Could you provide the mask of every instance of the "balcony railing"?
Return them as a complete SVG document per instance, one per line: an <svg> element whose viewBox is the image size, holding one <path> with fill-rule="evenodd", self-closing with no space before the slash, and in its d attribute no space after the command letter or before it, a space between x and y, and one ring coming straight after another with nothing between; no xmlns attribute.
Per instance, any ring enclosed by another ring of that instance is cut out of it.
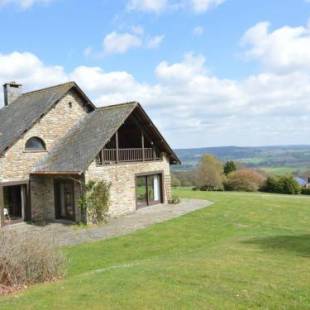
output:
<svg viewBox="0 0 310 310"><path fill-rule="evenodd" d="M97 157L97 164L101 165L105 164L121 162L133 162L150 161L159 160L160 158L154 149L150 148L128 148L124 149L104 149L101 151Z"/></svg>

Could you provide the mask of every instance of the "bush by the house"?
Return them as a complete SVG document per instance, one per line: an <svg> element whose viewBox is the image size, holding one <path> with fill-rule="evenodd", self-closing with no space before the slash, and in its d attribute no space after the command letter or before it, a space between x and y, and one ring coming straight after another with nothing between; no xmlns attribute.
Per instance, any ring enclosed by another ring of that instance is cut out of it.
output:
<svg viewBox="0 0 310 310"><path fill-rule="evenodd" d="M174 195L168 200L169 205L170 204L179 204L180 202L180 198L178 196Z"/></svg>
<svg viewBox="0 0 310 310"><path fill-rule="evenodd" d="M298 183L293 177L294 176L281 176L279 177L268 177L265 183L262 188L262 191L273 193L292 194L292 195L300 193L301 189Z"/></svg>
<svg viewBox="0 0 310 310"><path fill-rule="evenodd" d="M87 210L87 214L90 221L95 224L101 223L106 221L108 214L110 199L110 184L104 181L99 181L97 182L93 181L89 181L85 187L84 194L81 198L80 202L80 206L83 211Z"/></svg>
<svg viewBox="0 0 310 310"><path fill-rule="evenodd" d="M51 237L46 234L36 233L27 234L10 231L0 231L0 286L13 287L20 287L26 285L53 280L63 276L65 264L65 260L63 255L54 243Z"/></svg>
<svg viewBox="0 0 310 310"><path fill-rule="evenodd" d="M259 190L259 189L262 185L264 181L264 177L262 175L255 171L250 169L242 169L230 173L227 177L227 179L225 182L225 190L232 191L239 191L254 192Z"/></svg>

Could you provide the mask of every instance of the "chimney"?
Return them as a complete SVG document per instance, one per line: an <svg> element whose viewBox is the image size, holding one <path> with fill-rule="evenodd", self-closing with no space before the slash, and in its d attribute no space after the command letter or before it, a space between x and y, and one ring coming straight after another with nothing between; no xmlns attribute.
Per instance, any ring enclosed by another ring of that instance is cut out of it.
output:
<svg viewBox="0 0 310 310"><path fill-rule="evenodd" d="M6 83L3 85L4 93L4 105L7 106L18 98L22 93L22 85L17 83L13 81L13 82Z"/></svg>

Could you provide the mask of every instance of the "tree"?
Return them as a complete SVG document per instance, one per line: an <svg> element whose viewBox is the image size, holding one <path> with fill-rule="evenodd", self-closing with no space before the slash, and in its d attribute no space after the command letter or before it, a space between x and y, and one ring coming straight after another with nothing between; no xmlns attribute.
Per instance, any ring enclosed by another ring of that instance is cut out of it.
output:
<svg viewBox="0 0 310 310"><path fill-rule="evenodd" d="M269 176L266 180L265 183L262 188L262 191L266 192L275 193L281 193L282 190L278 181L278 178L277 178L273 176Z"/></svg>
<svg viewBox="0 0 310 310"><path fill-rule="evenodd" d="M239 191L254 192L259 190L264 182L264 177L260 174L254 170L248 169L242 169L230 173L227 177L227 179L225 183L225 188L226 190L235 191Z"/></svg>
<svg viewBox="0 0 310 310"><path fill-rule="evenodd" d="M287 194L295 195L300 193L300 187L297 181L291 176L284 176L279 178L280 188L282 189L282 193Z"/></svg>
<svg viewBox="0 0 310 310"><path fill-rule="evenodd" d="M223 190L223 166L221 162L215 157L206 153L201 159L196 169L196 184L200 189L205 190Z"/></svg>
<svg viewBox="0 0 310 310"><path fill-rule="evenodd" d="M181 182L180 180L175 173L172 173L171 176L171 186L173 187L177 187L181 186Z"/></svg>
<svg viewBox="0 0 310 310"><path fill-rule="evenodd" d="M234 161L227 161L224 166L224 173L226 176L232 172L236 171L237 170L236 163L235 165Z"/></svg>
<svg viewBox="0 0 310 310"><path fill-rule="evenodd" d="M275 177L271 176L273 177L268 177L262 189L262 191L274 193L291 194L299 194L301 189L299 185L295 179L291 176L281 176Z"/></svg>

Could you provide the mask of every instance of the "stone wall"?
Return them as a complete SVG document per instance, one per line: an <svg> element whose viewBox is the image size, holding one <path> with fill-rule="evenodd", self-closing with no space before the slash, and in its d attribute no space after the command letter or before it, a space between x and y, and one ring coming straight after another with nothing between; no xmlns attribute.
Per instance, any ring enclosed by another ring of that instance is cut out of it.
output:
<svg viewBox="0 0 310 310"><path fill-rule="evenodd" d="M171 186L170 167L168 159L165 157L160 161L132 163L122 163L111 165L97 166L95 162L91 164L85 174L85 181L93 180L95 181L104 180L111 183L111 189L110 193L111 197L110 206L110 216L117 216L136 211L136 203L135 180L137 174L155 172L153 173L160 172L163 174L163 181L164 187L163 194L164 202L167 202L171 197Z"/></svg>
<svg viewBox="0 0 310 310"><path fill-rule="evenodd" d="M58 102L55 106L14 144L0 159L0 182L6 182L28 180L30 171L37 161L47 154L46 152L25 152L25 144L29 138L36 136L44 140L48 152L60 138L66 134L70 128L71 128L87 113L83 105L82 99L73 91L70 91L63 99Z"/></svg>
<svg viewBox="0 0 310 310"><path fill-rule="evenodd" d="M4 202L3 187L0 186L0 227L3 226L4 222Z"/></svg>
<svg viewBox="0 0 310 310"><path fill-rule="evenodd" d="M55 218L54 189L53 178L49 177L39 176L32 176L30 180L31 202L31 217L33 221L40 222L56 219Z"/></svg>

